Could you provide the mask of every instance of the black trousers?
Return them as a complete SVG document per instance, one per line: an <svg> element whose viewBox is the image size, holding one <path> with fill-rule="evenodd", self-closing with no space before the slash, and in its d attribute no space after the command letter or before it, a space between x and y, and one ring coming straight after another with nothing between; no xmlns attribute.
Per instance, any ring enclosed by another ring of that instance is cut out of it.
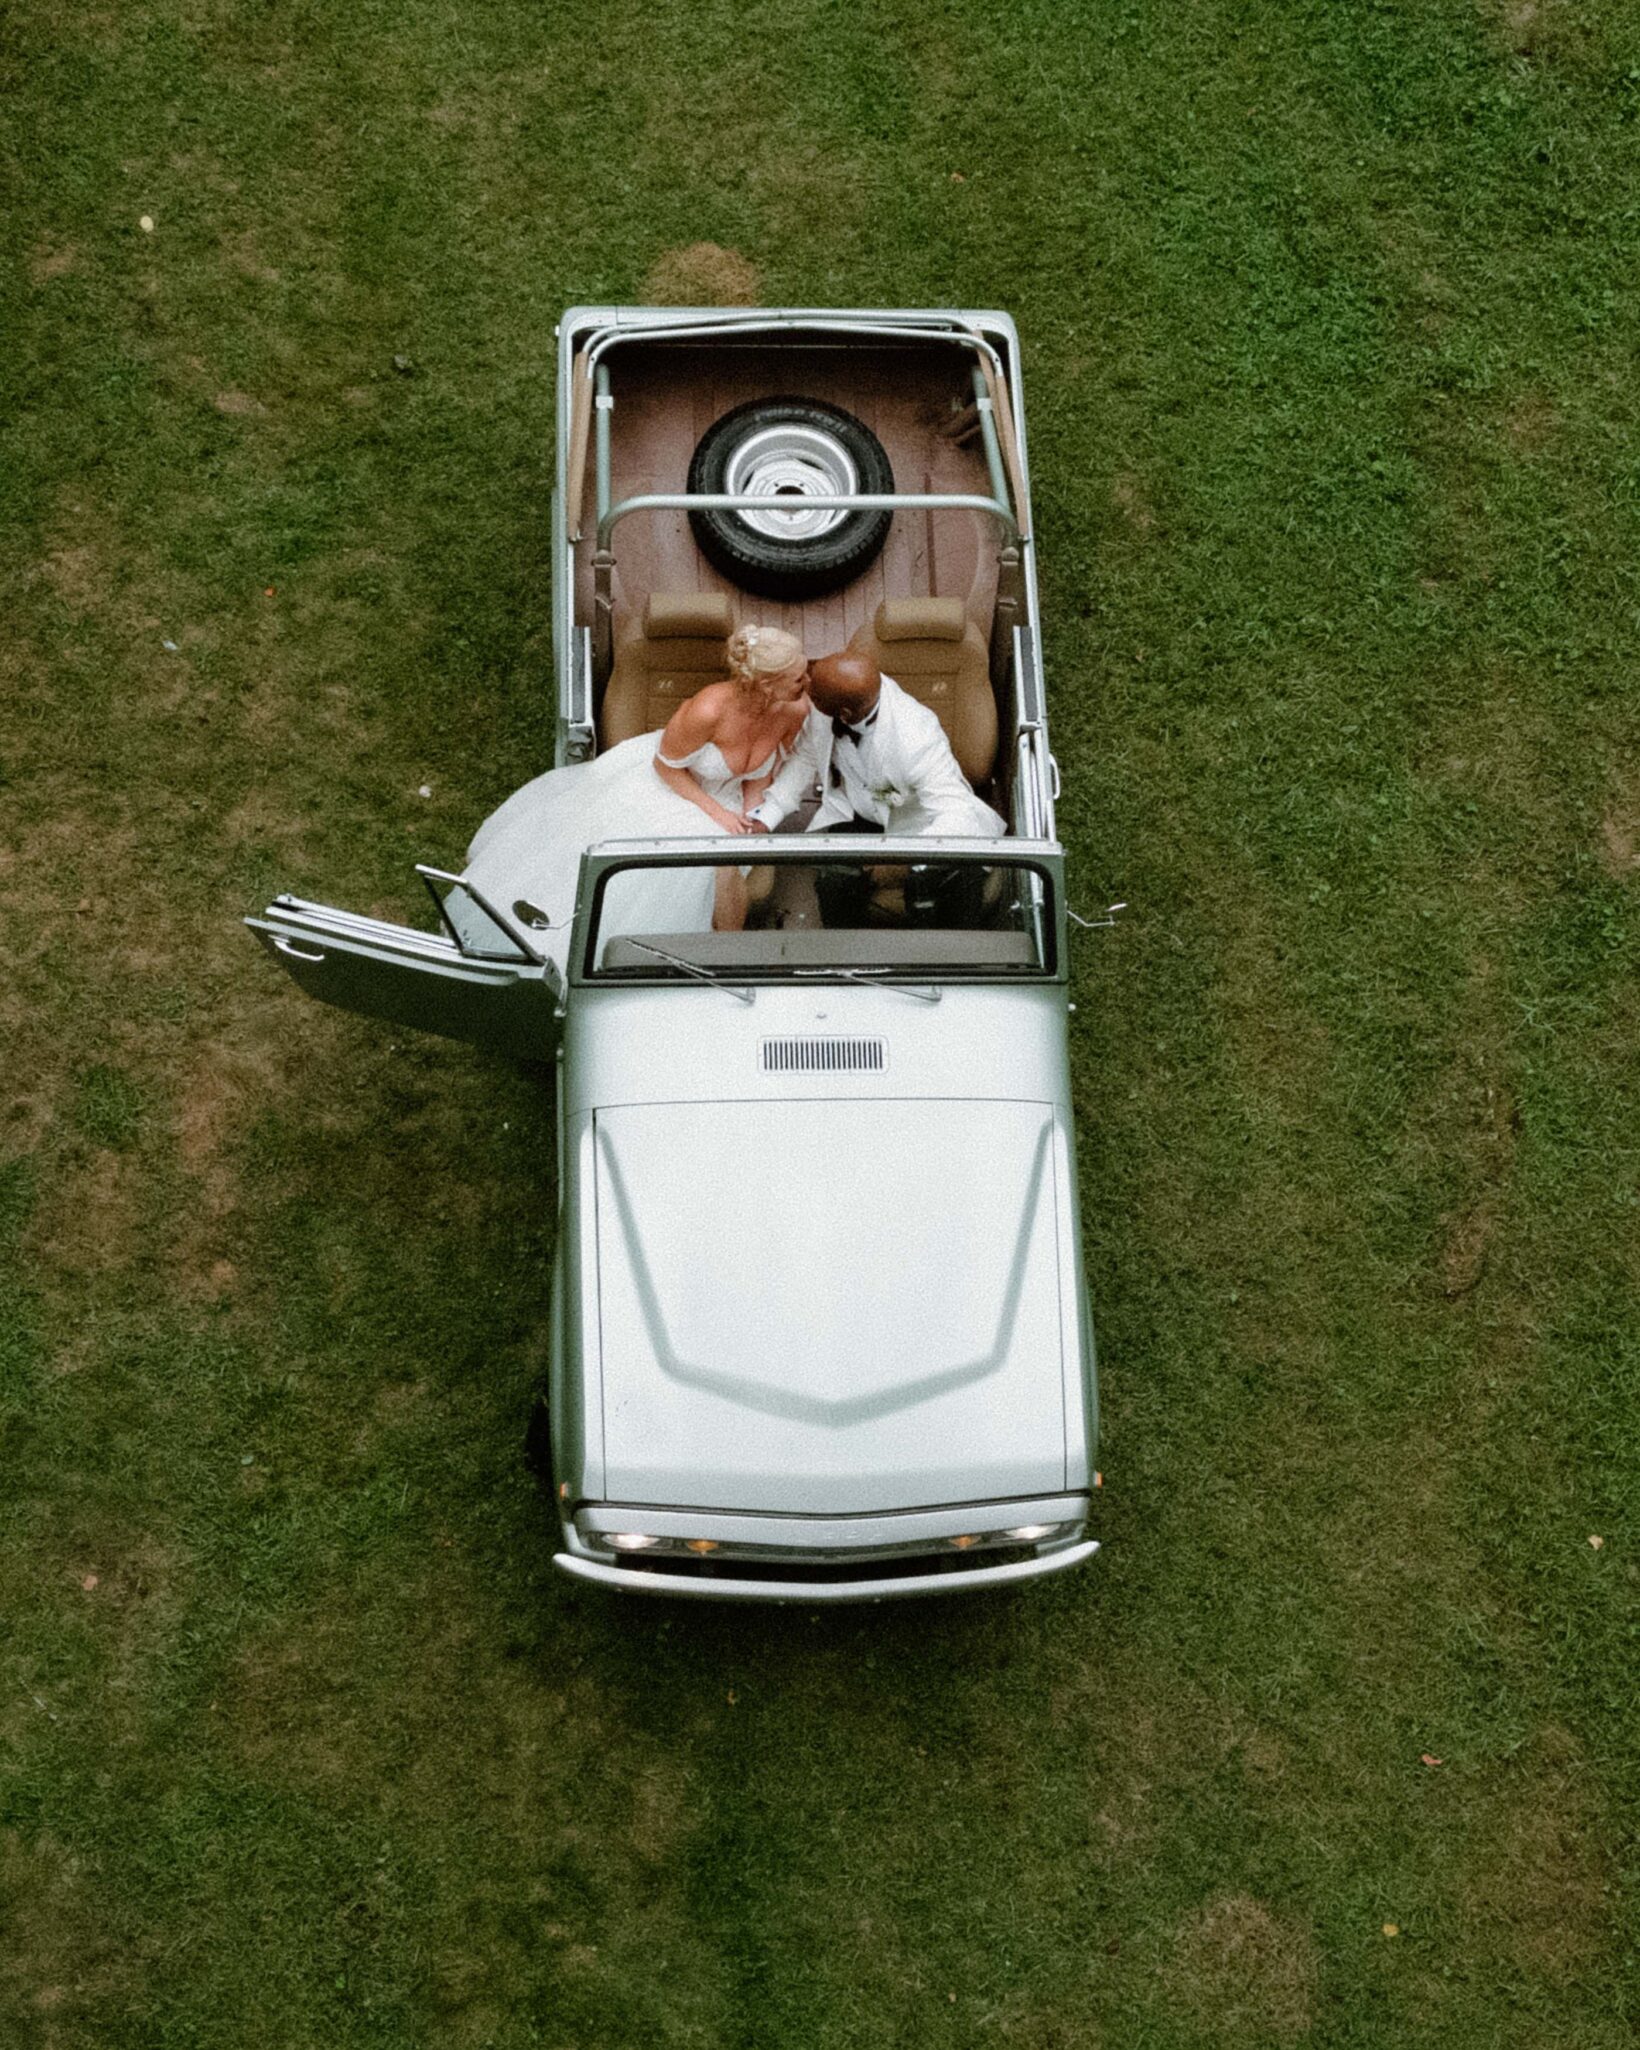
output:
<svg viewBox="0 0 1640 2050"><path fill-rule="evenodd" d="M985 872L972 864L915 863L906 867L904 884L905 922L912 926L969 929L982 925ZM816 871L815 887L824 926L859 929L873 922L870 915L875 884L864 866L826 866ZM855 814L851 819L825 828L829 833L883 836L884 826Z"/></svg>
<svg viewBox="0 0 1640 2050"><path fill-rule="evenodd" d="M857 929L866 925L873 888L872 879L863 867L827 865L815 872L815 887L823 926ZM825 826L827 834L882 836L885 829L878 823L855 814L847 820Z"/></svg>

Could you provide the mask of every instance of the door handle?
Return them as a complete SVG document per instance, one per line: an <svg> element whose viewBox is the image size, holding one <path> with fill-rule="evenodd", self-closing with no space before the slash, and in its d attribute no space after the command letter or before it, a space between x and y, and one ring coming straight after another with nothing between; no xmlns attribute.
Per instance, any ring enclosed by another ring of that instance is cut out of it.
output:
<svg viewBox="0 0 1640 2050"><path fill-rule="evenodd" d="M271 936L273 945L279 952L295 959L311 963L322 963L327 957L322 948L310 952L287 937L275 934Z"/></svg>

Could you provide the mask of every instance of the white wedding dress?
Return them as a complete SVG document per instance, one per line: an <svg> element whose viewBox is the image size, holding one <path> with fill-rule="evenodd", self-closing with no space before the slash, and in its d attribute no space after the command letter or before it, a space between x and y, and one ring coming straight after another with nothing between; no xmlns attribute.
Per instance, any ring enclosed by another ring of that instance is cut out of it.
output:
<svg viewBox="0 0 1640 2050"><path fill-rule="evenodd" d="M698 806L668 786L655 771L660 732L650 732L621 743L587 761L546 772L512 794L480 825L468 849L465 879L506 916L521 898L547 916L552 930L532 934L563 970L582 855L591 844L614 839L733 837ZM711 929L716 871L710 865L632 872L608 886L599 929L601 943L622 933L675 934ZM663 757L670 766L688 769L711 798L734 812L742 810L745 784L760 782L778 769L786 751L777 747L762 765L740 774L732 770L714 741L682 758Z"/></svg>

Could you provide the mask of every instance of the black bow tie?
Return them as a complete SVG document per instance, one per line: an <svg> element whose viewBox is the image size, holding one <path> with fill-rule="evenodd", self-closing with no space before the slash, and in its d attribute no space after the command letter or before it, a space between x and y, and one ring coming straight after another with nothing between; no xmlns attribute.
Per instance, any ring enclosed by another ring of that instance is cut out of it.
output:
<svg viewBox="0 0 1640 2050"><path fill-rule="evenodd" d="M865 733L874 722L876 715L876 711L874 707L872 712L857 725L852 725L840 716L834 716L831 723L834 738L851 740L858 744L862 741Z"/></svg>

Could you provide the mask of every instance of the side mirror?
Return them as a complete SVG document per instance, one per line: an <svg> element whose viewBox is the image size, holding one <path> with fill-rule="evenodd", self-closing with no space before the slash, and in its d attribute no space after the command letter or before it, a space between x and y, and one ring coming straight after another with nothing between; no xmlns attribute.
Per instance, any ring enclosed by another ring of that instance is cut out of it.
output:
<svg viewBox="0 0 1640 2050"><path fill-rule="evenodd" d="M1113 903L1107 907L1105 915L1095 919L1088 919L1067 906L1067 916L1072 924L1086 930L1090 930L1113 927L1117 921L1117 915L1129 908L1124 900Z"/></svg>
<svg viewBox="0 0 1640 2050"><path fill-rule="evenodd" d="M549 931L555 929L552 921L546 912L526 899L520 898L512 906L513 915L526 928L537 931Z"/></svg>

